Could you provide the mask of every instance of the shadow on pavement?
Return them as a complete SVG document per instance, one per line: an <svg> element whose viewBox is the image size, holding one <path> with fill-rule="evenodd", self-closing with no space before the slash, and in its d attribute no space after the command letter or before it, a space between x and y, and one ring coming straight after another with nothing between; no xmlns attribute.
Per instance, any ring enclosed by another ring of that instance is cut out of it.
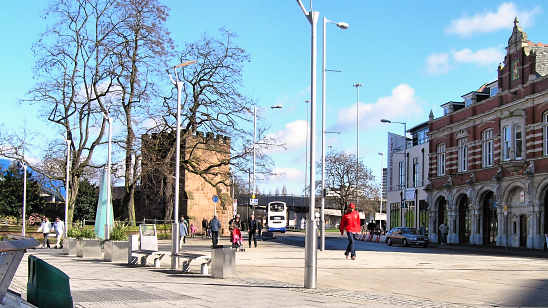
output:
<svg viewBox="0 0 548 308"><path fill-rule="evenodd" d="M525 292L523 287L519 294L517 292L509 294L500 300L502 301L494 304L502 306L521 307L548 307L548 280L544 279L544 280L528 280L525 286L527 288Z"/></svg>

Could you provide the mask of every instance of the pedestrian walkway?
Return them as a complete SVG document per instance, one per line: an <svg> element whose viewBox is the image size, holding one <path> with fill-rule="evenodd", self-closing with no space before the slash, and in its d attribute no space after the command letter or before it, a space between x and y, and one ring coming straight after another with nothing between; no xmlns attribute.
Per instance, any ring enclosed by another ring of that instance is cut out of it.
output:
<svg viewBox="0 0 548 308"><path fill-rule="evenodd" d="M537 304L548 304L548 287L541 284L533 285L531 281L541 281L548 273L548 264L547 260L456 254L438 249L388 247L374 243L359 243L358 248L358 257L356 261L346 260L338 245L345 245L344 240L329 236L327 244L329 250L318 252L318 289L303 289L304 248L293 244L300 240L304 241L302 234L294 235L288 234L279 238L280 242L259 242L259 246L237 254L237 276L233 279L215 279L201 275L199 266L192 267L190 273L173 272L169 268L169 258L163 261L161 269L146 267L133 267L125 264L107 263L97 260L64 256L57 250L40 249L29 251L64 271L71 277L71 288L76 307L270 307L487 307L512 303L527 303L524 298L533 295ZM210 254L210 241L195 238L187 241L182 251ZM26 258L20 266L11 288L25 295L27 267ZM160 241L160 250L170 250L169 241ZM222 239L220 244L229 245L228 239ZM291 238L295 241L289 244L285 241Z"/></svg>

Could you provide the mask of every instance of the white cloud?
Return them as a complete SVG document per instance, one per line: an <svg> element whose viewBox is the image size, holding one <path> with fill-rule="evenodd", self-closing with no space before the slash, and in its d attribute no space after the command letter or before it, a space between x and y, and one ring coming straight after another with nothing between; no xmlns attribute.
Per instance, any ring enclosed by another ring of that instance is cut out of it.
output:
<svg viewBox="0 0 548 308"><path fill-rule="evenodd" d="M293 168L286 168L281 167L277 168L274 168L271 175L267 176L269 180L278 181L290 181L299 180L303 178L304 176L303 172L304 171Z"/></svg>
<svg viewBox="0 0 548 308"><path fill-rule="evenodd" d="M427 71L428 73L433 75L446 74L449 70L450 66L449 65L449 54L447 53L435 53L430 55L429 55L426 60L427 66Z"/></svg>
<svg viewBox="0 0 548 308"><path fill-rule="evenodd" d="M473 63L479 65L490 65L498 63L502 61L504 57L504 53L498 48L491 47L491 48L480 49L475 52L467 48L457 51L453 51L453 57L456 62L465 63Z"/></svg>
<svg viewBox="0 0 548 308"><path fill-rule="evenodd" d="M415 90L407 84L400 84L393 89L391 95L386 97L382 97L372 104L359 103L359 110L360 128L365 128L380 125L381 118L388 118L396 120L405 115L407 119L411 114L419 114L423 112L422 108L419 104L415 95ZM356 117L356 106L355 105L341 110L338 115L337 128L346 128L355 125Z"/></svg>
<svg viewBox="0 0 548 308"><path fill-rule="evenodd" d="M478 33L484 33L493 32L502 29L512 29L514 18L517 16L520 20L520 24L526 27L532 25L534 18L541 10L538 6L530 10L519 10L515 4L511 2L507 2L501 4L496 11L488 11L471 16L465 16L458 19L452 20L450 25L446 28L446 32L456 34L463 37Z"/></svg>
<svg viewBox="0 0 548 308"><path fill-rule="evenodd" d="M285 125L284 129L281 130L267 136L267 138L274 139L276 143L281 144L288 150L293 150L305 147L306 141L306 136L308 128L308 122L304 120L296 120Z"/></svg>

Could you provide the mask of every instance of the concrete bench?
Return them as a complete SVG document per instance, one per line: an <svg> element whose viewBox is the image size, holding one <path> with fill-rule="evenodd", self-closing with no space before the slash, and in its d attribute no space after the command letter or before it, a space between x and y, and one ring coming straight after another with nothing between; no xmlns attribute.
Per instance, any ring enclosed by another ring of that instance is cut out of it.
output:
<svg viewBox="0 0 548 308"><path fill-rule="evenodd" d="M211 258L205 255L200 254L188 253L180 253L174 255L178 258L178 263L182 261L181 268L184 273L189 272L191 263L193 262L195 263L199 263L201 266L201 274L207 275L208 273L208 267L211 262Z"/></svg>
<svg viewBox="0 0 548 308"><path fill-rule="evenodd" d="M139 260L140 258L140 264L145 267L149 259L153 259L152 260L154 267L159 268L161 267L161 259L168 253L164 252L149 250L134 250L133 252L132 250L132 255L138 255L136 256Z"/></svg>

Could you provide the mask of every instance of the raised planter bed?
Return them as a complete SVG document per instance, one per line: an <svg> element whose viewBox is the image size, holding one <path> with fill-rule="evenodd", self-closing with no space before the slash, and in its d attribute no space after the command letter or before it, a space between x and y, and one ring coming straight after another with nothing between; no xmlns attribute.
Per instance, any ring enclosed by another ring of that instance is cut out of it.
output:
<svg viewBox="0 0 548 308"><path fill-rule="evenodd" d="M129 253L128 248L129 250L129 241L109 241L104 241L104 261L111 262L127 262Z"/></svg>
<svg viewBox="0 0 548 308"><path fill-rule="evenodd" d="M98 239L83 239L79 240L79 246L77 246L77 255L78 257L87 258L99 258L99 259L103 258L103 256L101 248L101 241Z"/></svg>

